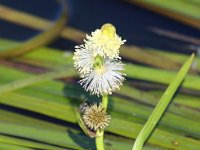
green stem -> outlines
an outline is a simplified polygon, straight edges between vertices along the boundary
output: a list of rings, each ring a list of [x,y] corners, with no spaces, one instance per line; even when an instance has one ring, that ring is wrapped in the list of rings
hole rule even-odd
[[[189,69],[192,63],[194,58],[194,54],[191,55],[191,56],[182,67],[175,77],[174,78],[163,95],[155,108],[150,116],[148,120],[142,129],[138,136],[132,149],[133,150],[142,150],[143,146],[145,142],[152,132],[161,118],[166,109],[170,102],[177,89],[183,80]]]
[[[104,139],[103,134],[104,136],[104,131],[97,130],[96,134],[97,136],[95,140],[96,140],[96,149],[99,150],[104,150]],[[98,135],[99,135],[99,136],[98,137]]]
[[[107,95],[103,95],[102,98],[102,105],[106,112],[107,109],[108,101],[108,96]]]
[[[96,135],[97,135],[96,140],[96,146],[97,150],[104,150],[104,137],[103,139],[104,135],[104,131],[102,130],[97,130]],[[106,111],[107,110],[108,100],[108,96],[107,95],[103,95],[102,98],[102,106],[105,110]]]

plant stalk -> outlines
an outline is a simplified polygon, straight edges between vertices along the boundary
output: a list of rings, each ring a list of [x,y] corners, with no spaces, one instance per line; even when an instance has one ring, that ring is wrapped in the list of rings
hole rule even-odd
[[[97,150],[104,150],[104,137],[103,139],[104,134],[104,130],[97,130],[96,135],[97,135],[96,140],[96,146]],[[102,98],[102,106],[105,110],[106,111],[107,110],[108,100],[108,96],[107,95],[103,95]]]
[[[103,95],[102,98],[102,105],[106,112],[107,109],[108,101],[108,96],[107,95]]]
[[[98,130],[97,130],[96,134],[97,136],[95,140],[96,142],[96,149],[99,150],[104,150],[104,136],[103,138],[104,134],[104,131]],[[98,137],[98,135],[99,135],[99,136]]]

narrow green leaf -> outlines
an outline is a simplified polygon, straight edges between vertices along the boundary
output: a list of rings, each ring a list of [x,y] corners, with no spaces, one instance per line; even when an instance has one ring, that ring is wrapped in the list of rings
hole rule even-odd
[[[62,70],[51,72],[35,76],[34,76],[27,78],[19,80],[14,81],[10,83],[0,86],[0,94],[2,93],[11,91],[22,88],[29,85],[34,84],[39,82],[53,79],[66,77],[73,76],[75,74],[74,69],[70,68],[71,69],[67,69],[63,68]]]
[[[161,118],[163,114],[170,102],[177,89],[183,80],[187,73],[192,63],[194,58],[194,54],[191,55],[191,56],[182,67],[180,70],[171,82],[167,89],[161,98],[159,102],[153,111],[148,120],[144,126],[136,139],[135,143],[133,147],[133,150],[142,150],[142,148],[145,142],[150,135],[153,130]]]
[[[18,137],[15,137],[3,135],[0,134],[0,143],[5,143],[11,145],[15,145],[27,147],[42,149],[55,150],[65,150],[64,148],[60,148],[60,147],[47,144],[33,141],[29,140],[22,139]]]
[[[24,147],[22,146],[18,146],[13,144],[1,143],[0,141],[0,149],[3,150],[34,150],[31,148]]]

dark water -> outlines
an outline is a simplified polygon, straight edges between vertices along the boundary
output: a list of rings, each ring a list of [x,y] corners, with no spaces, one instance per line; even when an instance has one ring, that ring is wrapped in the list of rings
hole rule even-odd
[[[200,38],[200,31],[188,26],[175,21],[166,17],[161,16],[155,13],[119,0],[66,0],[67,5],[68,9],[69,20],[67,24],[68,25],[81,30],[85,31],[90,32],[98,28],[103,24],[109,22],[115,25],[120,36],[127,39],[127,44],[133,44],[139,46],[155,48],[160,49],[190,53],[192,43],[174,39],[164,36],[158,35],[151,31],[151,27],[155,27],[171,31],[190,36],[197,38]],[[0,3],[23,11],[52,20],[55,20],[59,15],[61,8],[55,0],[0,0]],[[1,37],[19,40],[24,40],[29,38],[39,33],[39,32],[34,30],[16,25],[0,20],[0,35]],[[63,49],[69,49],[73,48],[75,43],[61,39],[57,39],[51,46]]]

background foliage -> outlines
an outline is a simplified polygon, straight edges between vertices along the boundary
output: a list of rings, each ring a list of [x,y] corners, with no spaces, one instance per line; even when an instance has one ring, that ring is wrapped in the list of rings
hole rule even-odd
[[[88,100],[95,101],[95,98],[87,94],[83,90],[77,83],[78,79],[73,68],[72,55],[74,45],[79,44],[85,36],[85,32],[89,32],[100,27],[103,23],[110,22],[116,25],[119,34],[127,39],[127,45],[121,49],[121,55],[127,64],[126,67],[127,79],[121,90],[116,92],[109,100],[110,104],[108,108],[109,112],[112,116],[112,122],[106,133],[105,139],[106,149],[131,149],[132,145],[132,139],[135,139],[168,84],[169,84],[176,72],[192,52],[198,53],[198,49],[200,44],[199,33],[199,2],[194,0],[188,1],[179,0],[167,2],[158,0],[144,1],[97,1],[88,0],[84,1],[76,1],[67,1],[67,6],[69,17],[65,28],[55,35],[56,40],[46,46],[35,48],[29,53],[8,59],[2,56],[0,60],[0,142],[0,148],[7,150],[46,149],[50,150],[75,149],[95,149],[94,140],[89,138],[84,135],[78,126],[74,114],[74,108],[87,98]],[[197,150],[200,146],[200,118],[200,109],[199,92],[200,91],[199,64],[200,60],[198,54],[189,73],[184,81],[154,133],[150,137],[144,149],[149,150],[153,149],[164,150],[171,149],[190,150]],[[53,21],[59,17],[61,9],[60,5],[52,1],[48,1],[48,6],[45,2],[19,0],[16,2],[5,0],[1,0],[0,13],[1,23],[0,55],[5,51],[15,48],[24,44],[24,41],[31,36],[40,35],[41,31],[51,29]]]

